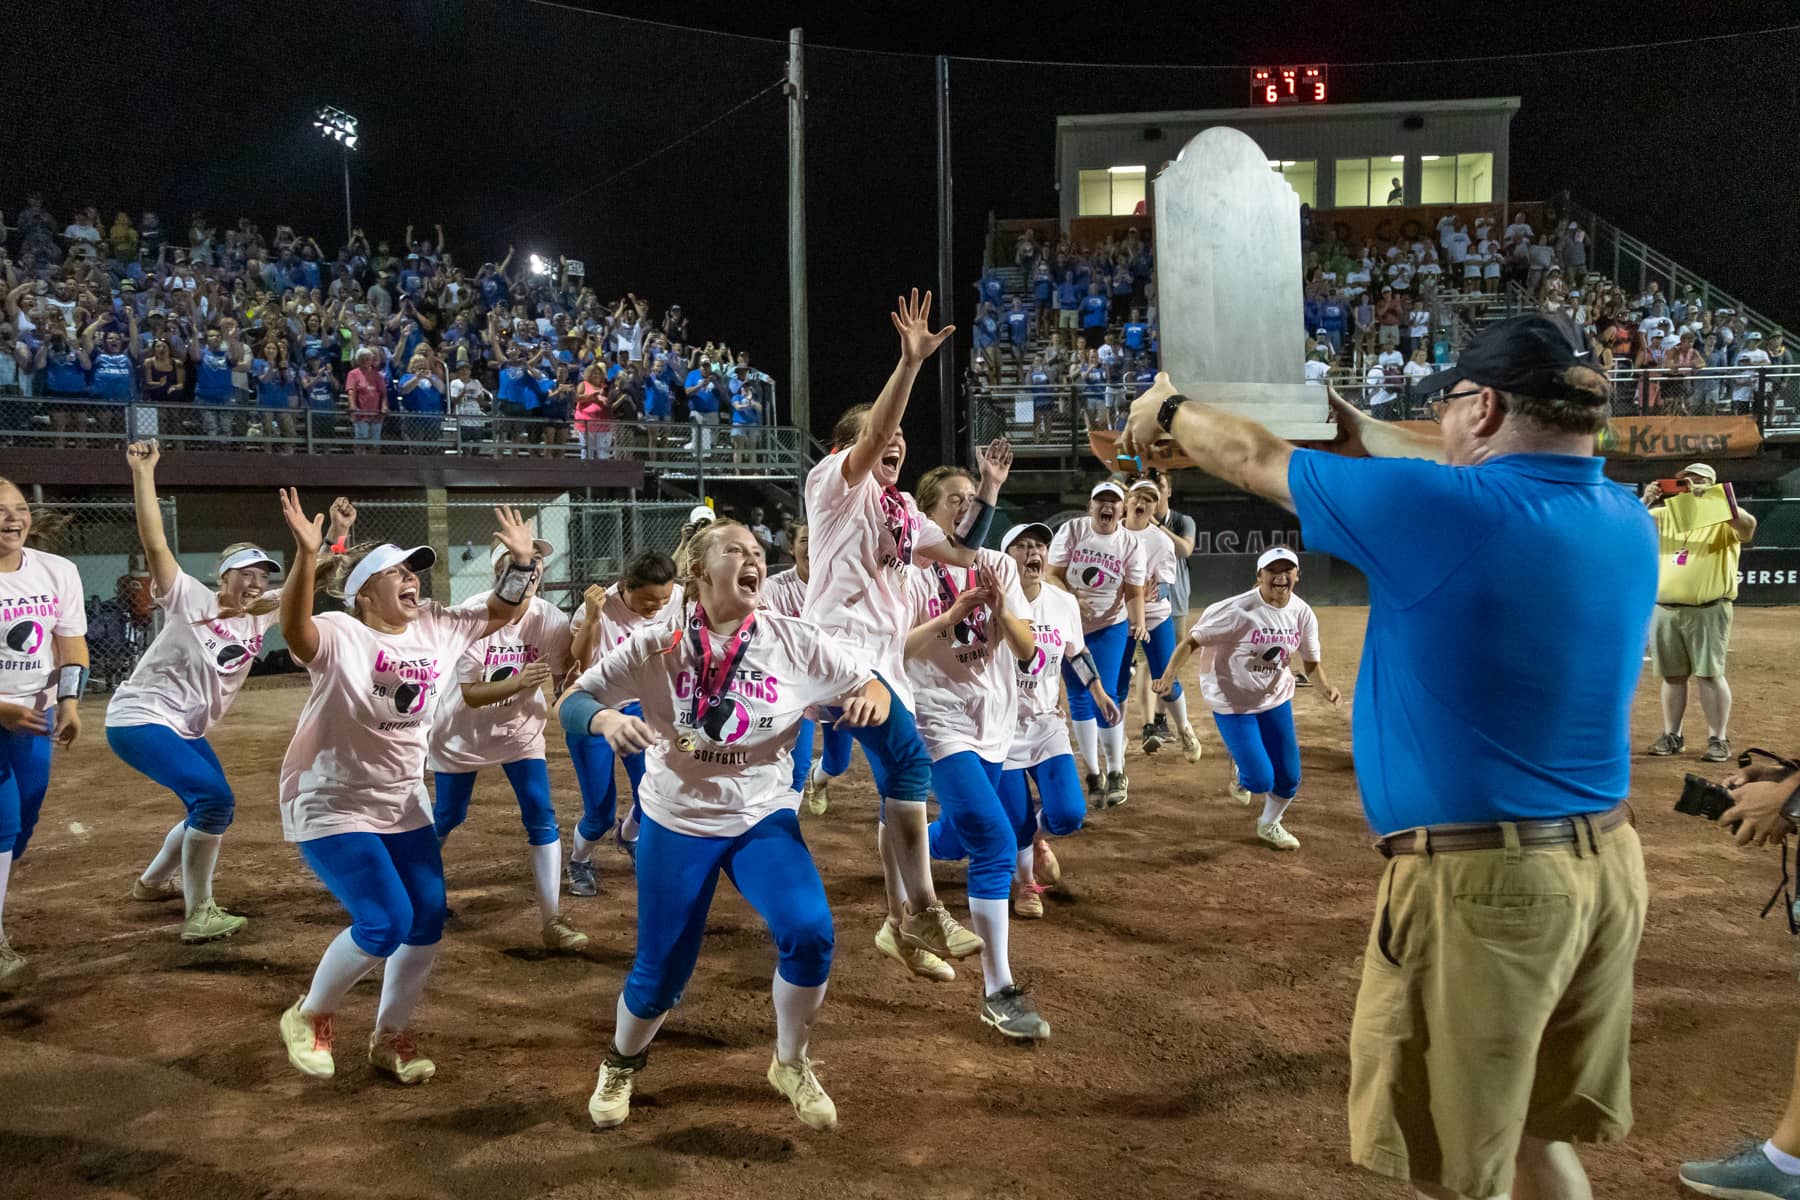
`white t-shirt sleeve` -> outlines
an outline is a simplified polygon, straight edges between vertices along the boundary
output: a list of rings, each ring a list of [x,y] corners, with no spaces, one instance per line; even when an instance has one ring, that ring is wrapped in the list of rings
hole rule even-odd
[[[539,643],[544,661],[551,671],[553,680],[559,679],[568,672],[571,667],[573,628],[569,618],[557,608],[546,604],[539,636]]]
[[[648,675],[644,667],[666,647],[666,640],[655,626],[638,629],[613,650],[604,654],[577,679],[575,686],[587,692],[608,707],[616,707],[640,697],[644,692]]]
[[[1234,639],[1238,623],[1238,613],[1236,607],[1227,600],[1214,603],[1205,610],[1189,631],[1189,641],[1197,647],[1214,646]]]
[[[64,637],[85,637],[87,630],[87,618],[82,584],[77,568],[67,560],[56,560],[54,573],[62,603],[52,631],[54,635]]]
[[[813,703],[831,705],[838,704],[860,690],[875,678],[875,673],[867,664],[860,662],[835,639],[827,635],[821,634],[805,641],[807,658],[804,675],[819,691]]]
[[[1130,545],[1124,557],[1124,570],[1123,575],[1125,583],[1141,586],[1146,582],[1146,556],[1142,541],[1134,537],[1130,539]]]
[[[1069,563],[1072,551],[1073,531],[1076,523],[1072,521],[1063,524],[1054,535],[1048,551],[1048,560],[1051,564],[1065,566]]]

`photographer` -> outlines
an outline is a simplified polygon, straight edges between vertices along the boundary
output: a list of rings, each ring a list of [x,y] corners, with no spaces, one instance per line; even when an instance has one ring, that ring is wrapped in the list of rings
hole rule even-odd
[[[1653,756],[1678,755],[1685,747],[1682,724],[1686,706],[1689,676],[1694,677],[1709,734],[1702,762],[1725,762],[1731,759],[1728,729],[1732,696],[1724,674],[1741,549],[1753,539],[1757,519],[1742,510],[1728,522],[1686,531],[1677,528],[1660,485],[1652,481],[1641,497],[1657,524],[1659,544],[1659,575],[1657,603],[1649,640],[1653,670],[1661,680],[1662,734],[1646,751]],[[1710,465],[1695,462],[1674,477],[1683,488],[1698,496],[1718,485],[1716,471]]]
[[[1800,1200],[1800,1054],[1796,1057],[1795,1081],[1782,1115],[1768,1141],[1719,1160],[1686,1162],[1678,1169],[1681,1182],[1706,1195],[1791,1200]],[[1735,803],[1718,818],[1721,825],[1736,825],[1733,837],[1742,846],[1781,841],[1795,833],[1800,817],[1800,771],[1785,763],[1771,762],[1746,768],[1723,781]]]

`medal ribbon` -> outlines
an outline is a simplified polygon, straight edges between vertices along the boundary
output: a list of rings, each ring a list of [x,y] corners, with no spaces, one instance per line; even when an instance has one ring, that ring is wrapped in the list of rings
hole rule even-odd
[[[714,647],[706,626],[706,618],[703,607],[697,603],[689,623],[689,636],[698,657],[698,676],[696,680],[692,725],[697,731],[701,726],[702,715],[722,702],[745,656],[754,631],[755,613],[748,615],[739,631],[730,638],[730,649],[715,656]]]
[[[915,537],[911,516],[904,494],[896,487],[883,488],[881,499],[882,512],[889,531],[895,539],[897,557],[902,564],[912,564]]]
[[[946,612],[955,603],[962,590],[954,582],[945,566],[941,563],[933,562],[933,568],[941,601]],[[971,613],[970,618],[966,623],[977,640],[986,643],[985,632],[975,613]]]

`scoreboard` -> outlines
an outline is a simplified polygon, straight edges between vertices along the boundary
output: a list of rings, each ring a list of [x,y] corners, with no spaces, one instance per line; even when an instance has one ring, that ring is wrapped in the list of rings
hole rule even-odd
[[[1327,102],[1329,98],[1327,66],[1323,64],[1253,67],[1251,99],[1252,107],[1293,104],[1315,104]]]

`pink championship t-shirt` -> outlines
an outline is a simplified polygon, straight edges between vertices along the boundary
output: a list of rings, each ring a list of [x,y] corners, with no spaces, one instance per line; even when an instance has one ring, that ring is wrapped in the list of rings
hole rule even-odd
[[[702,837],[736,837],[776,811],[797,809],[799,797],[792,789],[791,747],[808,706],[841,704],[873,679],[871,670],[813,624],[764,610],[757,613],[753,633],[722,706],[710,711],[699,729],[692,723],[699,658],[688,633],[655,626],[642,628],[580,677],[576,684],[611,708],[640,699],[644,719],[661,739],[647,751],[640,801],[649,818],[673,832]],[[693,750],[680,749],[682,738],[693,738]],[[715,651],[731,649],[714,636]]]
[[[1145,593],[1145,617],[1146,629],[1153,629],[1171,616],[1172,607],[1164,585],[1173,585],[1177,576],[1177,557],[1174,543],[1163,529],[1151,523],[1144,530],[1132,531],[1142,546],[1144,553]]]
[[[883,489],[870,473],[854,484],[845,481],[843,470],[849,450],[829,455],[810,471],[805,488],[812,569],[803,616],[871,661],[903,703],[912,708],[911,690],[906,677],[904,646],[912,609],[906,594],[906,577],[917,551],[946,542],[944,532],[921,515],[909,494],[898,493],[901,510],[891,518],[883,506]]]
[[[1214,713],[1253,714],[1274,708],[1292,699],[1295,687],[1290,661],[1297,656],[1304,661],[1319,661],[1320,651],[1316,620],[1309,604],[1294,595],[1280,609],[1267,603],[1256,588],[1214,603],[1204,611],[1187,635],[1195,646],[1211,650],[1211,663],[1200,673],[1201,694]]]
[[[795,568],[789,568],[770,576],[764,582],[762,593],[762,606],[779,614],[794,617],[802,617],[807,587],[806,581],[800,579]]]
[[[985,605],[975,609],[952,630],[939,633],[905,663],[916,701],[914,712],[919,732],[934,762],[959,752],[972,752],[988,762],[1002,762],[1019,724],[1017,666],[1002,630]],[[977,586],[977,573],[971,568],[944,566],[942,578],[935,566],[915,567],[909,574],[907,591],[912,627],[936,618],[954,603],[952,595]],[[977,563],[994,570],[1005,593],[1008,612],[1025,620],[1031,607],[1024,598],[1013,559],[997,551],[977,550]]]
[[[1086,650],[1078,602],[1071,594],[1047,582],[1042,584],[1036,599],[1028,602],[1035,647],[1032,659],[1017,663],[1018,726],[1007,752],[1005,763],[1007,770],[1035,766],[1055,757],[1072,754],[1067,725],[1059,708],[1062,663]]]
[[[593,649],[586,662],[572,664],[575,670],[585,670],[623,642],[638,629],[652,625],[662,625],[681,616],[684,592],[680,583],[673,584],[669,600],[655,616],[648,618],[642,617],[627,606],[623,598],[621,583],[616,582],[607,588],[599,616],[600,626]],[[579,634],[586,620],[585,603],[573,616],[570,627],[572,635]]]
[[[399,833],[431,824],[432,818],[423,779],[431,723],[440,689],[455,684],[452,675],[456,659],[483,635],[489,619],[486,611],[457,611],[424,600],[416,620],[402,633],[386,634],[371,629],[349,613],[324,613],[313,618],[319,640],[318,654],[306,665],[312,686],[281,768],[279,796],[284,837],[295,842],[350,832]]]
[[[278,612],[219,619],[220,604],[215,590],[187,573],[179,573],[168,591],[153,597],[165,614],[164,625],[127,680],[115,692],[104,716],[108,728],[151,724],[165,726],[184,739],[200,739],[226,714],[261,649],[267,630],[279,620]]]
[[[83,586],[76,568],[68,559],[31,548],[23,549],[20,569],[0,574],[0,700],[40,711],[54,706],[55,637],[85,637],[87,630]]]
[[[1122,588],[1126,583],[1142,586],[1146,579],[1144,549],[1138,536],[1120,526],[1108,535],[1095,532],[1090,518],[1082,517],[1067,521],[1054,535],[1048,556],[1049,564],[1065,567],[1067,583],[1081,605],[1084,633],[1091,633],[1129,619]]]
[[[571,639],[569,618],[543,597],[534,597],[519,620],[472,644],[456,661],[454,676],[439,692],[429,743],[428,766],[434,772],[461,773],[528,759],[544,759],[546,752],[544,735],[551,704],[543,687],[533,688],[491,705],[473,709],[463,701],[461,684],[504,681],[533,663],[544,662],[550,667],[554,687],[568,670]],[[487,592],[456,605],[456,611],[480,611],[485,617]]]

